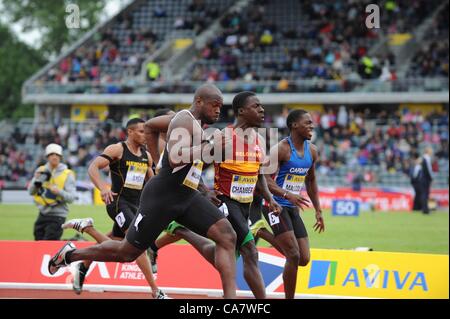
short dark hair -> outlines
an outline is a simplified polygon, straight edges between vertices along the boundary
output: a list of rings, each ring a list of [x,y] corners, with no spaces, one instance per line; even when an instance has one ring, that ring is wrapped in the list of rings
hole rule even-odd
[[[234,98],[232,104],[233,111],[236,117],[238,114],[238,110],[244,106],[248,97],[252,96],[256,96],[256,93],[249,91],[245,91],[238,93]]]
[[[304,114],[309,113],[305,110],[301,109],[297,109],[290,112],[287,118],[286,123],[287,126],[290,131],[292,128],[292,124],[300,119]]]
[[[170,108],[160,108],[162,109],[157,109],[154,114],[153,118],[155,118],[161,116],[166,115],[173,110],[169,109]]]
[[[126,127],[125,128],[127,129],[134,125],[138,124],[139,123],[145,123],[145,121],[143,119],[139,118],[134,118],[130,119],[126,124]]]

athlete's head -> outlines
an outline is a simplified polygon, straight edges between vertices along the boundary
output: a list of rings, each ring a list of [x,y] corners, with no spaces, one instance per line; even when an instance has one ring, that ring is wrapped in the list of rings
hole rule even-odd
[[[312,138],[312,134],[314,129],[314,124],[311,115],[305,110],[300,109],[296,110],[290,112],[287,118],[287,126],[291,133],[298,135],[303,138],[309,140]]]
[[[218,120],[220,115],[220,110],[223,104],[223,98],[222,93],[217,87],[212,84],[204,84],[195,91],[194,100],[193,104],[200,112],[200,120],[207,124],[212,124]]]
[[[233,111],[236,118],[240,118],[253,127],[260,127],[264,121],[264,108],[258,98],[254,92],[244,91],[237,94],[234,98],[232,104]]]
[[[139,118],[133,118],[128,121],[126,125],[126,128],[128,139],[138,144],[143,145],[145,142],[144,125],[145,121]]]

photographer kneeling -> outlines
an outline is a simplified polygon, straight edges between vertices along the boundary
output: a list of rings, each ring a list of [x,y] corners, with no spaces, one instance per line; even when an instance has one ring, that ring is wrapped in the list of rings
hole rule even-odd
[[[74,173],[65,164],[61,163],[62,157],[62,147],[57,144],[49,144],[44,151],[47,158],[47,163],[36,170],[34,176],[29,185],[28,190],[33,197],[35,202],[39,209],[39,215],[34,225],[34,234],[35,240],[60,240],[63,232],[61,226],[65,221],[68,214],[68,204],[74,201],[76,197],[76,187]]]

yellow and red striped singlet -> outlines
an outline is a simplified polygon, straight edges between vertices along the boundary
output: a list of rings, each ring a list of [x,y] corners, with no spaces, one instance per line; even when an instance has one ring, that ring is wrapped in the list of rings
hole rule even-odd
[[[249,144],[241,137],[237,135],[234,128],[232,134],[233,159],[226,159],[224,162],[215,164],[215,179],[214,188],[222,193],[226,196],[241,203],[251,203],[253,200],[253,196],[259,173],[259,170],[263,160],[263,152],[259,144],[256,131],[254,136],[256,141],[255,143]]]

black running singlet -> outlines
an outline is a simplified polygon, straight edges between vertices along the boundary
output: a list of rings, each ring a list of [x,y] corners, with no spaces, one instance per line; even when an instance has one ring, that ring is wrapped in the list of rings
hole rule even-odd
[[[161,163],[161,168],[155,178],[157,177],[161,178],[166,182],[163,184],[171,185],[171,188],[167,190],[173,192],[175,191],[179,191],[183,193],[190,193],[197,190],[202,174],[203,162],[197,161],[181,166],[173,168],[170,165],[167,148],[163,155]]]
[[[111,178],[112,184],[112,192],[117,193],[119,198],[125,199],[133,203],[138,203],[145,181],[149,167],[148,166],[148,155],[143,147],[140,148],[141,152],[141,156],[134,155],[128,148],[125,142],[122,142],[123,150],[123,154],[121,160],[116,160],[110,163]]]
[[[167,144],[161,162],[161,167],[158,173],[154,178],[157,180],[161,179],[162,185],[170,185],[167,190],[168,191],[176,194],[183,195],[193,194],[197,189],[201,178],[203,166],[203,162],[199,160],[195,160],[194,163],[190,163],[185,165],[172,168],[170,164]]]

